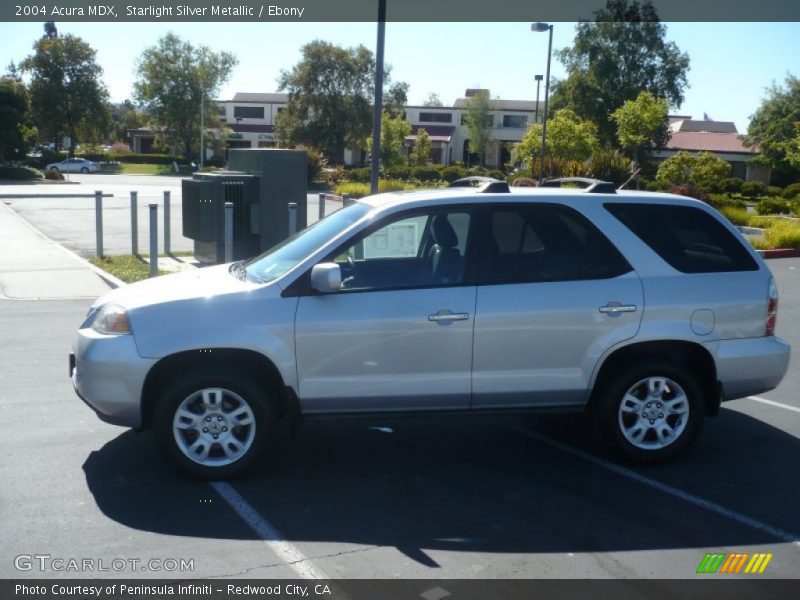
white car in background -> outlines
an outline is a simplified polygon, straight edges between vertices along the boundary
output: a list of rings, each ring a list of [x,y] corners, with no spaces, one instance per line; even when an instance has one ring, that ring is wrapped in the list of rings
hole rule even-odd
[[[70,173],[95,173],[101,171],[101,166],[97,163],[81,158],[69,158],[59,162],[49,164],[45,167],[49,172],[50,170]]]

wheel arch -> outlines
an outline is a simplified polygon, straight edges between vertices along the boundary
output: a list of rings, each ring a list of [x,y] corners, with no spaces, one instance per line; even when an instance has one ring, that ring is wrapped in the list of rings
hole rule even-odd
[[[599,394],[608,381],[628,365],[645,360],[660,360],[685,367],[694,373],[703,392],[705,411],[708,416],[716,416],[720,405],[720,390],[714,358],[708,350],[699,343],[683,340],[657,340],[631,343],[613,350],[602,361],[594,376],[587,406],[591,408],[596,401]]]
[[[161,391],[173,375],[193,370],[203,371],[218,368],[229,368],[235,370],[242,370],[255,377],[271,394],[270,399],[275,402],[276,416],[282,417],[292,410],[296,397],[292,391],[285,386],[283,378],[275,364],[266,356],[253,350],[233,348],[204,348],[174,353],[162,358],[151,367],[144,381],[141,397],[141,429],[151,428],[153,412]]]

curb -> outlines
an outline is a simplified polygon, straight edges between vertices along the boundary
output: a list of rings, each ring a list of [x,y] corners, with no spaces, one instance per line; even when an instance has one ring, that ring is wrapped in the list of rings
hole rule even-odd
[[[780,249],[774,249],[758,250],[759,254],[765,259],[792,258],[800,257],[800,249],[788,248],[782,248]]]

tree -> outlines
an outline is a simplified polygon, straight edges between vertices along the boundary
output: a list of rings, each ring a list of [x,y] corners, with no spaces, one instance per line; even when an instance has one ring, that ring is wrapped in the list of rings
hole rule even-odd
[[[660,163],[656,176],[656,180],[663,185],[679,185],[688,184],[700,188],[707,188],[717,182],[730,176],[732,166],[726,161],[709,152],[702,152],[695,154],[687,152],[680,152]]]
[[[748,129],[748,134],[745,140],[748,145],[759,147],[764,161],[777,171],[786,175],[797,175],[800,170],[800,164],[792,158],[797,155],[792,151],[798,135],[797,125],[800,121],[800,78],[787,74],[784,87],[773,84],[767,91],[766,97],[751,119]]]
[[[417,140],[409,158],[409,163],[413,166],[425,166],[429,160],[432,147],[428,131],[420,127],[417,132]]]
[[[635,100],[628,100],[619,108],[611,114],[611,118],[617,125],[617,133],[620,146],[625,150],[626,154],[640,165],[646,164],[655,149],[664,147],[668,138],[667,121],[668,105],[666,100],[657,98],[647,91],[641,91]]]
[[[68,135],[73,149],[79,140],[98,142],[108,129],[109,115],[107,104],[108,93],[101,80],[102,68],[95,62],[96,51],[80,38],[72,35],[60,37],[45,37],[34,44],[34,54],[26,58],[21,64],[22,70],[30,75],[30,89],[32,118],[40,133],[55,143],[56,149],[60,148],[62,136]]]
[[[434,93],[429,93],[424,102],[423,103],[423,107],[443,107],[444,105],[440,98],[438,94]]]
[[[788,141],[786,149],[786,159],[788,164],[794,168],[800,170],[800,121],[795,123],[796,131],[796,136]]]
[[[665,40],[666,28],[659,20],[651,2],[647,0],[641,4],[628,0],[608,0],[606,8],[597,12],[595,22],[583,21],[577,25],[573,46],[556,52],[566,69],[567,78],[555,84],[551,102],[554,109],[567,107],[583,118],[595,122],[598,126],[600,138],[604,145],[617,145],[616,124],[609,116],[629,100],[634,100],[641,91],[647,91],[657,98],[664,98],[671,106],[679,106],[683,100],[683,91],[687,84],[689,57],[673,43]]]
[[[400,115],[393,116],[389,111],[383,111],[382,115],[381,130],[381,138],[380,157],[381,163],[384,168],[390,168],[402,164],[404,161],[402,150],[404,146],[406,136],[410,134],[411,130],[411,125]],[[372,141],[371,138],[367,140],[367,146],[371,148]]]
[[[372,105],[374,94],[375,61],[372,52],[362,45],[345,49],[317,39],[302,47],[302,59],[289,71],[282,71],[278,81],[278,88],[289,92],[289,100],[286,107],[276,118],[276,135],[283,145],[303,145],[323,151],[332,163],[343,163],[345,147],[361,146],[372,131]],[[404,103],[408,86],[402,83],[389,86],[391,69],[388,65],[384,72],[384,80],[387,87],[384,91],[385,105],[390,112],[397,112]]]
[[[200,112],[202,103],[204,116],[204,127],[208,130],[219,130],[221,126],[215,98],[221,85],[228,80],[237,61],[233,54],[226,52],[215,52],[205,46],[196,47],[172,33],[168,33],[155,44],[144,51],[138,61],[134,86],[135,98],[143,107],[154,127],[154,133],[159,144],[172,150],[180,151],[189,161],[198,155],[200,138]]]
[[[0,161],[4,161],[23,158],[32,144],[34,131],[29,125],[29,115],[30,102],[29,95],[24,83],[12,76],[7,75],[0,78]]]
[[[473,96],[467,99],[465,106],[466,112],[464,116],[464,121],[467,129],[469,152],[479,155],[480,166],[485,166],[486,156],[492,143],[491,133],[493,122],[493,118],[490,112],[491,108],[491,101],[487,90],[477,90]]]
[[[588,160],[599,146],[597,135],[597,128],[594,123],[582,119],[569,109],[560,109],[548,122],[546,142],[546,156],[557,163],[563,164],[570,161],[576,161],[583,162]],[[517,166],[529,171],[533,172],[538,164],[533,165],[532,160],[539,161],[541,154],[542,124],[534,123],[529,126],[522,140],[514,149],[512,155],[512,162]]]
[[[123,102],[112,106],[111,110],[112,130],[112,137],[114,141],[122,141],[126,139],[128,130],[140,128],[146,124],[146,116],[128,99]]]

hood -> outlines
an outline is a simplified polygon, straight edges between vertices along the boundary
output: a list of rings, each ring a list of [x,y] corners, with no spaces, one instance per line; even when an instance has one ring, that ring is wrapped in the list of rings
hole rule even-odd
[[[129,310],[156,304],[242,292],[263,287],[263,285],[240,280],[229,272],[229,265],[225,264],[157,277],[120,287],[102,296],[95,301],[93,308],[108,304],[118,304]]]

